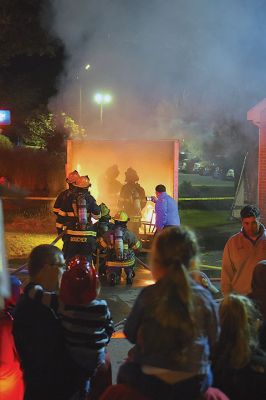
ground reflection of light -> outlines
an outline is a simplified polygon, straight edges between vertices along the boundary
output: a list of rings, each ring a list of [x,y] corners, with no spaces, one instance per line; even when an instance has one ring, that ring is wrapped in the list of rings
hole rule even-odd
[[[144,280],[144,282],[146,286],[154,284],[156,282],[152,279],[148,280]]]
[[[116,331],[112,334],[111,338],[114,339],[125,339],[126,337],[124,333],[122,332],[124,331],[119,330],[121,331]]]

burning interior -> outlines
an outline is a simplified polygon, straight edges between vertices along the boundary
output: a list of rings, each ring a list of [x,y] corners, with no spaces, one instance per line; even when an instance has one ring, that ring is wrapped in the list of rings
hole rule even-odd
[[[119,209],[119,198],[121,189],[125,183],[125,173],[130,167],[135,170],[139,179],[138,182],[145,191],[146,196],[150,196],[154,195],[154,189],[157,184],[162,183],[166,186],[168,193],[176,199],[178,196],[178,170],[179,142],[175,140],[140,140],[128,141],[118,140],[114,141],[108,140],[69,140],[67,143],[67,157],[66,174],[75,169],[82,175],[88,175],[92,183],[91,192],[96,199],[98,203],[105,202],[111,210],[111,216]],[[142,231],[151,232],[155,218],[154,211],[154,203],[148,200],[146,205],[142,210]]]

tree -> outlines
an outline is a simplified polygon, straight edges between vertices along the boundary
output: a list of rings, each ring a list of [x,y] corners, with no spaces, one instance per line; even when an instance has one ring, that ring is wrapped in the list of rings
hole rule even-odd
[[[3,149],[11,149],[13,146],[10,140],[9,139],[9,138],[2,134],[0,134],[0,148]]]
[[[29,133],[24,140],[25,144],[41,148],[45,148],[49,137],[53,136],[56,127],[54,121],[53,114],[48,112],[35,112],[35,115],[25,121],[25,124],[28,129]]]
[[[85,135],[86,137],[85,130],[78,125],[73,118],[68,115],[65,113],[61,113],[60,117],[61,117],[63,124],[63,126],[67,133],[67,136],[71,139],[81,139],[85,137]]]
[[[29,133],[25,136],[24,143],[28,145],[35,146],[40,148],[47,149],[52,152],[62,152],[64,149],[64,141],[68,138],[75,139],[80,139],[85,137],[85,130],[77,125],[72,117],[63,112],[58,115],[53,114],[45,109],[38,109],[33,113],[31,117],[26,120],[25,123]]]
[[[54,55],[57,49],[58,44],[56,39],[50,36],[41,23],[42,14],[44,9],[48,10],[49,4],[49,0],[1,0],[0,11],[0,29],[1,33],[0,38],[0,46],[1,50],[0,65],[8,65],[12,59],[18,56],[25,55],[29,56],[36,55],[42,56],[45,55]]]
[[[0,46],[1,50],[0,65],[0,88],[1,108],[11,109],[12,117],[12,123],[5,131],[14,143],[20,143],[24,141],[25,136],[28,132],[25,126],[24,122],[30,118],[33,110],[37,108],[41,105],[47,105],[48,99],[56,94],[56,78],[62,69],[64,58],[64,51],[63,44],[49,33],[49,29],[47,21],[52,18],[49,12],[50,0],[0,0]],[[45,24],[44,19],[45,11],[47,15]]]

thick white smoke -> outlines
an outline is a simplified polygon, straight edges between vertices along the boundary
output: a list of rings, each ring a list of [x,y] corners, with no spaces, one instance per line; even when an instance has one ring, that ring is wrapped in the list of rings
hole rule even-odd
[[[82,122],[90,134],[96,133],[99,126],[99,107],[91,101],[96,90],[105,90],[113,94],[113,103],[104,109],[104,127],[107,133],[116,136],[127,134],[136,136],[149,135],[165,135],[166,130],[173,136],[178,129],[195,129],[195,122],[202,132],[206,129],[206,122],[214,120],[219,116],[233,116],[243,121],[247,110],[266,95],[266,38],[266,25],[264,21],[266,3],[262,0],[155,0],[51,0],[52,12],[52,27],[54,34],[60,38],[65,46],[67,56],[64,73],[60,79],[58,97],[52,101],[50,106],[65,110],[78,119],[80,108],[80,87],[82,98]],[[92,66],[87,72],[83,69],[88,63]]]

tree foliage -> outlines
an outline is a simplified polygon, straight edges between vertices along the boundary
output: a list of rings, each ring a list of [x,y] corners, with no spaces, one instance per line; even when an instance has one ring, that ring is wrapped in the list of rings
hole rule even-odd
[[[68,115],[65,113],[61,113],[62,123],[63,121],[63,126],[67,133],[67,136],[71,139],[81,139],[85,137],[85,130],[78,125],[73,118]]]
[[[47,149],[52,152],[61,152],[64,148],[64,142],[66,138],[77,139],[81,139],[85,137],[85,132],[74,120],[74,119],[65,113],[63,113],[56,115],[46,110],[36,110],[34,114],[31,117],[27,119],[25,123],[28,130],[28,135],[26,135],[24,140],[25,144],[45,149]]]
[[[28,128],[29,134],[24,140],[25,144],[41,148],[45,148],[49,137],[53,136],[55,129],[53,114],[48,112],[49,113],[40,113],[30,118],[25,121],[26,127]]]
[[[13,146],[10,140],[9,139],[9,138],[2,134],[0,134],[0,148],[3,149],[11,149]]]
[[[1,52],[0,65],[6,65],[14,58],[18,56],[25,55],[31,56],[34,55],[38,55],[42,56],[46,54],[54,54],[56,47],[56,40],[49,35],[42,25],[42,14],[45,8],[49,7],[49,3],[48,0],[1,0],[0,7],[0,29],[1,33],[0,38],[0,44]]]

